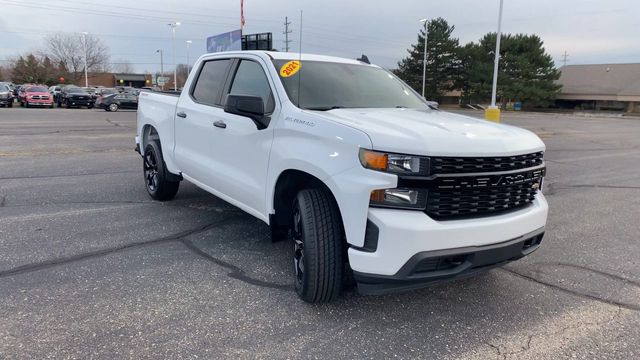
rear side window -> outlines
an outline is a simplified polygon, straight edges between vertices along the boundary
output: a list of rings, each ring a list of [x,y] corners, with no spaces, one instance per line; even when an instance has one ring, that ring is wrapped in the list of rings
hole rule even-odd
[[[222,60],[217,60],[207,61],[203,66],[200,72],[191,96],[198,102],[209,105],[218,105],[221,94],[225,83],[229,61],[227,58]]]
[[[260,97],[263,99],[265,106],[265,112],[269,113],[273,112],[275,106],[270,86],[265,73],[262,67],[257,62],[248,60],[242,60],[239,65],[237,70],[229,93],[235,95],[247,95]]]

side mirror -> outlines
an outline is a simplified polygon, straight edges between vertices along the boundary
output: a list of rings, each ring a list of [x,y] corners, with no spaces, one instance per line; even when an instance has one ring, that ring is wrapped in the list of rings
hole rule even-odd
[[[244,95],[234,95],[230,94],[226,96],[224,108],[225,112],[251,118],[257,126],[258,130],[265,129],[269,123],[269,118],[265,116],[264,103],[263,99],[260,97]]]

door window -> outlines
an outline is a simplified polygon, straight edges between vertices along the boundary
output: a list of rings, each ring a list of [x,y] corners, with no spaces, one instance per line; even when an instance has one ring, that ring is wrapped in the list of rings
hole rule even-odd
[[[209,105],[220,105],[220,96],[222,92],[226,78],[229,61],[227,58],[222,60],[214,60],[205,62],[200,72],[192,92],[193,99],[201,103]]]
[[[229,93],[235,95],[245,95],[261,97],[263,99],[265,106],[265,113],[272,113],[275,107],[274,100],[270,86],[265,73],[262,67],[257,62],[248,60],[241,60],[237,70]]]

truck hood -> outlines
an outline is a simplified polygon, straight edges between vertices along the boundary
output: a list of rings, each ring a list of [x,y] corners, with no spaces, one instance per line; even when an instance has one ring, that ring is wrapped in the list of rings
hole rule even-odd
[[[314,112],[328,119],[365,132],[370,138],[374,149],[384,151],[419,155],[458,156],[484,156],[513,155],[545,150],[544,144],[533,132],[517,127],[495,123],[467,116],[432,110],[400,109],[338,109],[322,112]]]

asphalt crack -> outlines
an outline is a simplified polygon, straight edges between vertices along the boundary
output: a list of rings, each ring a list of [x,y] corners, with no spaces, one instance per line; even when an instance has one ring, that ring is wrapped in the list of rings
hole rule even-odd
[[[175,241],[179,241],[188,236],[204,232],[213,228],[225,225],[240,218],[236,215],[228,218],[193,229],[184,231],[174,234],[146,241],[136,242],[123,245],[79,254],[71,256],[58,258],[19,266],[8,270],[0,271],[0,278],[21,274],[33,272],[67,264],[108,255],[114,253],[130,249],[151,245]]]
[[[503,351],[504,346],[497,345],[493,343],[486,341],[484,343],[496,351],[498,358],[505,360],[511,356],[516,356],[524,353],[530,350],[533,339],[537,337],[546,336],[554,336],[566,333],[568,331],[584,328],[586,326],[603,326],[615,322],[622,314],[622,307],[616,307],[616,312],[608,319],[603,321],[589,322],[582,322],[576,325],[566,326],[557,331],[552,331],[548,332],[544,331],[528,334],[526,343],[517,350],[513,351]]]
[[[133,129],[133,127],[128,126],[117,123],[108,118],[105,118],[105,121],[110,124],[116,127],[119,127]]]
[[[178,242],[182,244],[190,251],[194,254],[214,264],[229,270],[228,277],[235,279],[248,284],[260,287],[289,291],[293,289],[293,285],[284,285],[253,278],[247,275],[244,270],[235,265],[212,256],[185,238],[228,224],[245,217],[240,215],[235,215],[225,219],[196,228],[171,235],[146,241],[136,242],[114,247],[84,253],[72,256],[59,258],[20,266],[4,271],[0,271],[0,278],[23,274],[47,269],[93,258],[101,257],[118,252],[145,246],[153,245],[170,242]]]
[[[247,275],[242,269],[237,266],[214,257],[204,251],[193,244],[190,240],[182,239],[181,243],[194,253],[203,258],[221,267],[222,267],[232,271],[226,275],[237,280],[256,286],[288,291],[293,289],[293,285],[283,285],[265,281],[263,280],[253,278]]]
[[[4,177],[0,177],[0,180],[12,180],[29,179],[52,178],[62,178],[73,177],[86,176],[105,175],[118,174],[133,173],[137,173],[141,171],[135,170],[127,170],[125,171],[114,171],[106,172],[86,173],[76,174],[54,175],[36,175],[24,176]]]
[[[497,269],[506,272],[518,277],[532,281],[541,285],[549,287],[560,291],[569,294],[583,298],[630,310],[636,311],[640,311],[640,306],[635,304],[631,304],[619,301],[607,299],[602,298],[594,295],[588,294],[573,290],[565,288],[555,284],[540,280],[528,275],[522,274],[513,270],[503,267]],[[588,269],[592,271],[592,269]]]

